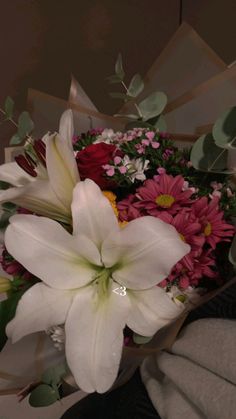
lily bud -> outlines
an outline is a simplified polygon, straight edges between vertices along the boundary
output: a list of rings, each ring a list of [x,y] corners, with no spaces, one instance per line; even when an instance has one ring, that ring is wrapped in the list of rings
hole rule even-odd
[[[11,282],[8,278],[2,277],[0,277],[0,293],[3,293],[9,291],[11,288]]]

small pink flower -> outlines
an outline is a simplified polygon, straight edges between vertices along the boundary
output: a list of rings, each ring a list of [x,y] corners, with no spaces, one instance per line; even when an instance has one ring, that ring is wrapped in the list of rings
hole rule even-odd
[[[157,171],[159,174],[160,175],[161,175],[166,173],[166,169],[162,167],[159,167],[157,170]]]
[[[210,183],[210,185],[213,189],[217,191],[222,189],[223,188],[223,184],[221,183],[216,182],[218,181],[214,181]]]
[[[158,142],[151,142],[151,145],[153,149],[158,149],[160,147],[160,143]]]
[[[116,165],[120,164],[122,160],[120,156],[116,156],[114,159],[114,164]]]
[[[144,139],[141,141],[142,145],[147,146],[149,146],[149,142],[150,144],[149,140],[145,139]]]
[[[115,170],[114,167],[111,167],[110,169],[106,171],[107,176],[111,177],[112,176],[115,174]]]
[[[140,144],[136,144],[135,147],[136,148],[138,153],[140,154],[144,154],[145,152],[145,147]]]
[[[119,219],[122,221],[129,221],[133,220],[142,216],[141,212],[136,208],[135,208],[134,204],[136,199],[134,195],[130,194],[128,197],[117,203],[117,208],[119,212]]]
[[[226,189],[227,197],[230,198],[234,196],[234,194],[230,188],[229,187]]]
[[[222,195],[222,193],[218,190],[214,190],[212,194],[210,194],[210,198],[212,199],[214,197],[218,197],[220,199]]]
[[[127,168],[125,166],[122,166],[118,167],[118,169],[121,174],[125,174],[127,172]]]
[[[152,131],[147,131],[149,132],[145,132],[147,133],[145,134],[148,139],[148,140],[152,141],[155,135],[156,134]]]

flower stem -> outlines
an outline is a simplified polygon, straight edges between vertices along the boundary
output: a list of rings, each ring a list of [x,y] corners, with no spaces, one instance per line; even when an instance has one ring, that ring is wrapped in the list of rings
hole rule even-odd
[[[140,118],[143,118],[143,116],[141,112],[139,107],[138,106],[136,102],[134,102],[134,105],[137,111]],[[124,88],[127,94],[129,95],[129,91],[127,86],[126,85],[124,81],[120,82],[122,83],[122,85]]]
[[[7,118],[7,120],[9,120],[12,124],[18,128],[18,124],[11,118]],[[1,108],[0,107],[0,112],[5,116],[6,116],[6,112]]]

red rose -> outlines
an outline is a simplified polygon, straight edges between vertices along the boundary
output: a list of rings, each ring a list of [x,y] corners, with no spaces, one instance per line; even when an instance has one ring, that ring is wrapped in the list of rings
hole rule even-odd
[[[103,175],[105,175],[105,171],[102,166],[107,164],[113,159],[116,154],[116,150],[117,150],[115,145],[107,144],[103,142],[95,144],[91,144],[81,151],[77,153],[76,157],[78,168],[80,174],[81,180],[88,178],[92,179],[95,183],[99,185],[101,189],[105,189],[114,186],[114,182],[112,182]]]

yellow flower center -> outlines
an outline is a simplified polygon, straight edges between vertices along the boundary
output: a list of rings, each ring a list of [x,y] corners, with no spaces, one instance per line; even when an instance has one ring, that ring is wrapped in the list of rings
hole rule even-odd
[[[183,236],[180,232],[179,235],[180,239],[184,242],[186,242],[186,240],[184,236],[184,234]]]
[[[211,234],[212,230],[211,222],[210,224],[208,221],[204,229],[204,234],[205,236],[209,236]]]
[[[156,200],[155,200],[158,205],[164,208],[170,208],[173,204],[175,202],[175,198],[171,195],[167,194],[162,194],[157,197]]]

